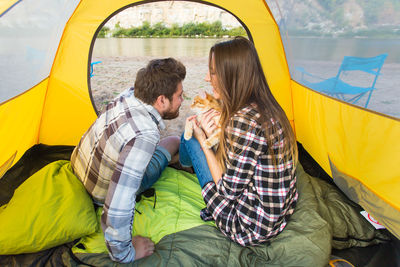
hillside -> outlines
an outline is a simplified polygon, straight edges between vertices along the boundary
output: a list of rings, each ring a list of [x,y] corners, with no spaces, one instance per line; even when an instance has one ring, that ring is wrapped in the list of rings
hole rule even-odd
[[[268,0],[269,5],[275,17],[280,24],[286,26],[289,32],[300,34],[324,33],[328,35],[343,35],[362,34],[367,32],[370,34],[383,34],[396,35],[400,37],[400,1],[396,0],[309,0],[305,1],[287,0],[279,0],[280,10],[276,7],[275,1]]]
[[[354,36],[400,37],[400,0],[394,0],[273,0],[266,0],[279,25],[285,27],[293,35],[303,35]],[[129,8],[111,18],[105,25],[112,30],[118,25],[123,28],[140,27],[145,21],[153,25],[160,23],[168,27],[175,25],[181,26],[188,23],[221,22],[223,27],[229,29],[241,26],[235,17],[221,9],[196,2],[176,1],[161,1],[163,2],[148,3]],[[275,5],[279,2],[279,8]]]

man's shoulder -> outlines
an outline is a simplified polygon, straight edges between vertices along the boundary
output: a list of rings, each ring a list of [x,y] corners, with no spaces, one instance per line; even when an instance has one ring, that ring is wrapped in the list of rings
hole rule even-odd
[[[117,95],[115,99],[117,99],[121,97],[129,97],[134,96],[134,88],[132,87],[130,88],[128,88],[124,90],[118,95]]]

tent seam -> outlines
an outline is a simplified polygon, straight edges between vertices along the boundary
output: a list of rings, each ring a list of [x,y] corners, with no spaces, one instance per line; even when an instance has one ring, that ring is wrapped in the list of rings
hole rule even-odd
[[[297,140],[296,130],[295,123],[294,100],[293,102],[293,91],[292,80],[288,64],[288,62],[285,51],[284,46],[282,41],[281,32],[279,27],[267,3],[266,4],[266,0],[261,0],[264,4],[265,5],[268,12],[272,18],[279,33],[281,46],[283,50],[283,54],[284,56],[287,69],[290,79],[289,86],[290,90],[291,110],[292,120],[288,119],[288,120],[293,122],[293,130],[296,140]],[[275,0],[275,2],[279,10],[279,6],[277,2]]]
[[[48,76],[46,76],[46,77],[30,88],[19,94],[11,98],[6,100],[6,101],[0,103],[0,107],[1,106],[17,98],[18,98],[34,89],[36,86],[42,83],[47,79],[50,77]]]
[[[67,28],[70,21],[74,16],[79,7],[82,2],[82,0],[80,0],[74,11],[71,15],[66,23],[58,45],[57,49],[48,77],[49,80],[47,86],[43,102],[42,111],[42,113],[40,119],[38,130],[36,143],[39,144],[40,136],[43,120],[43,116],[46,104],[47,98],[48,93],[51,81],[51,77],[53,72],[54,65],[56,61],[60,48],[61,44],[65,34]]]
[[[17,1],[10,6],[3,12],[0,14],[0,18],[1,17],[4,15],[18,4],[23,1],[21,0],[19,0]]]
[[[369,190],[381,200],[383,201],[390,206],[396,210],[400,212],[400,209],[397,207],[396,207],[386,199],[384,198],[379,194],[375,191],[373,190],[363,182],[355,177],[344,172],[335,166],[338,166],[334,163],[328,153],[328,158],[331,163],[332,161],[332,163],[335,167],[340,173],[344,174],[350,178],[355,180],[359,182],[360,184],[364,186]],[[333,181],[335,181],[335,177],[333,177]],[[333,173],[332,168],[330,168],[332,173]]]
[[[341,104],[347,105],[361,110],[367,112],[384,117],[390,119],[397,121],[400,121],[400,118],[395,117],[384,113],[380,113],[380,112],[365,108],[366,107],[361,107],[351,103],[343,101],[343,100],[336,98],[333,97],[317,91],[310,88],[306,86],[295,80],[293,80],[291,81],[297,84],[303,88],[319,95],[323,97],[325,97],[338,102]]]

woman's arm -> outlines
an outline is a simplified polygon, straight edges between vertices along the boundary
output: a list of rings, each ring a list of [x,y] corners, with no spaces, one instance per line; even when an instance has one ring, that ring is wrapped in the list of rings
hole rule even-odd
[[[198,124],[197,120],[193,118],[192,120],[193,124],[193,128],[194,136],[198,141],[200,144],[206,158],[209,169],[213,179],[216,184],[218,183],[222,176],[222,170],[219,164],[218,163],[216,156],[214,152],[211,148],[207,148],[203,145],[206,138],[207,138],[205,133],[198,125]]]
[[[222,176],[222,170],[217,160],[214,152],[211,148],[207,148],[202,146],[202,149],[204,153],[207,160],[208,165],[213,179],[216,184],[218,183]]]

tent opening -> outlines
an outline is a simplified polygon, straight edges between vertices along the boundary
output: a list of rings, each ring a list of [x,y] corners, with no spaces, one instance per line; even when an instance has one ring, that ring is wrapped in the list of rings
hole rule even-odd
[[[188,116],[190,112],[190,105],[193,97],[205,91],[211,92],[211,86],[204,80],[208,69],[208,57],[209,49],[217,42],[225,40],[236,35],[242,35],[247,37],[246,31],[238,20],[232,15],[223,9],[213,6],[192,2],[178,1],[163,1],[165,2],[149,3],[129,7],[109,18],[98,32],[93,47],[90,61],[89,82],[89,88],[97,113],[101,113],[107,104],[121,92],[126,89],[134,86],[135,77],[138,70],[143,67],[152,59],[158,58],[173,57],[181,61],[186,67],[187,74],[183,83],[185,100],[181,108],[181,116]],[[166,121],[168,134],[180,134],[184,128],[184,120]]]

